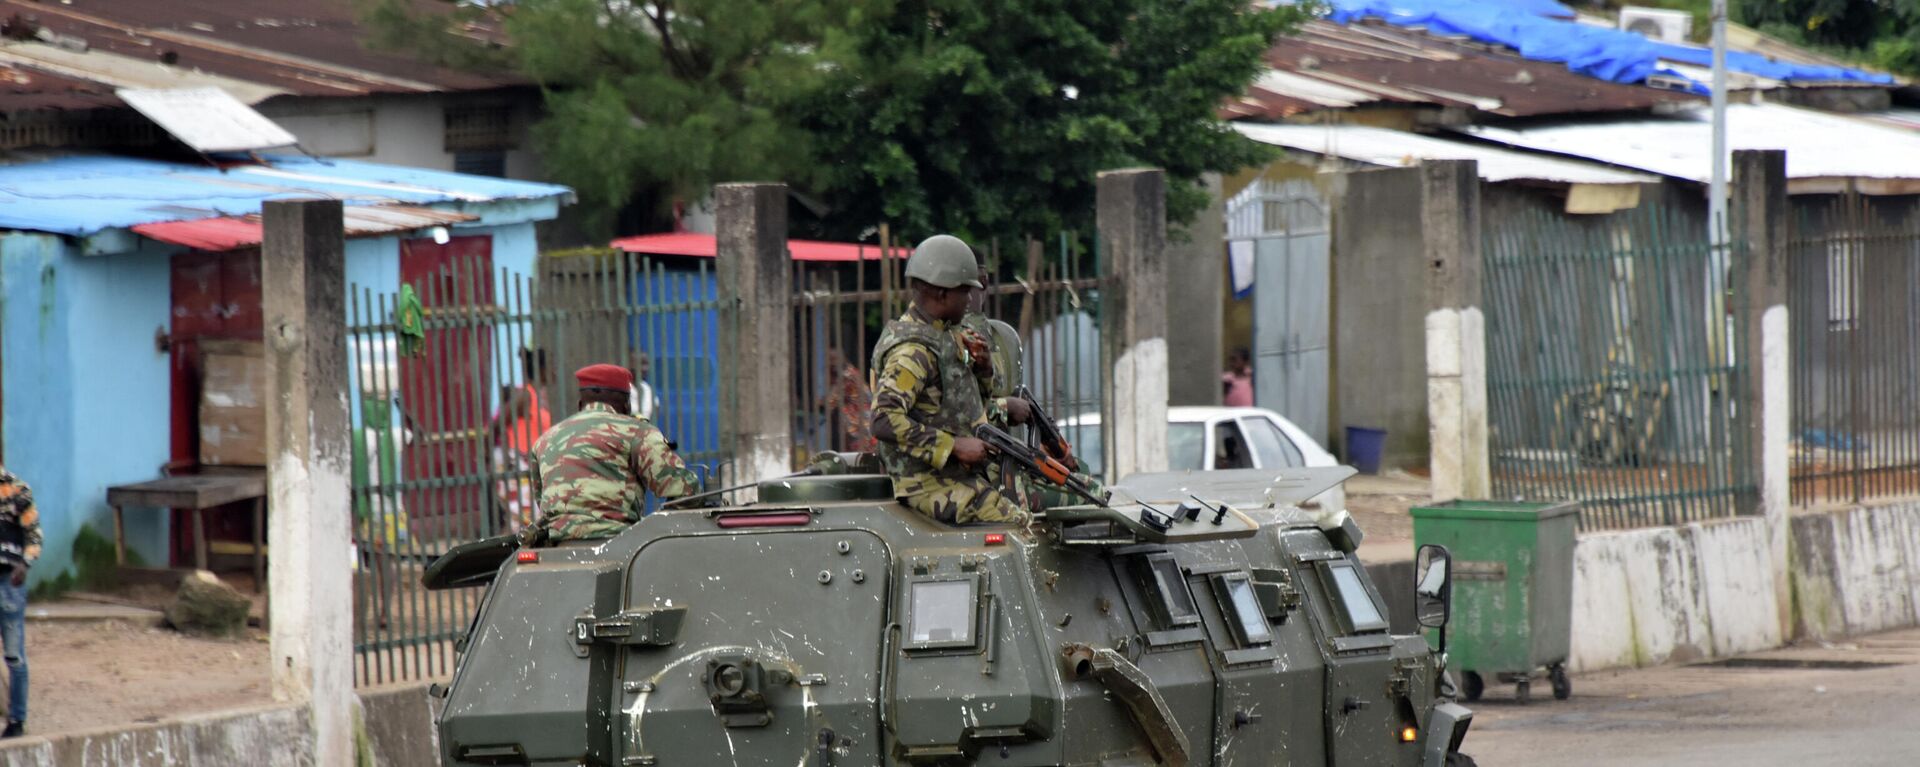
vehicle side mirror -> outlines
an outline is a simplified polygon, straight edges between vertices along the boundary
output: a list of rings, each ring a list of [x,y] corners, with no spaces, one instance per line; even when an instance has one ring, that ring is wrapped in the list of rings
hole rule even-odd
[[[1450,552],[1444,546],[1429,544],[1418,548],[1415,563],[1416,582],[1415,587],[1415,616],[1417,624],[1426,628],[1443,628],[1450,620],[1452,593],[1452,566]]]

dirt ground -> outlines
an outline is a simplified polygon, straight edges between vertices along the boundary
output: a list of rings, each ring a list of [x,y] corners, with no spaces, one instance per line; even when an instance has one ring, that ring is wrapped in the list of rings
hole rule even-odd
[[[30,676],[29,734],[44,735],[159,720],[184,714],[214,711],[271,701],[266,634],[251,629],[247,638],[231,640],[194,639],[166,628],[154,628],[121,621],[29,621],[27,627]]]
[[[1485,699],[1471,705],[1477,717],[1462,749],[1485,767],[1509,765],[1664,765],[1764,767],[1770,765],[1912,765],[1920,752],[1920,657],[1920,630],[1905,630],[1853,639],[1841,644],[1796,647],[1744,656],[1732,665],[1703,664],[1574,676],[1571,700],[1553,702],[1537,683],[1532,704],[1516,705],[1510,685],[1489,688]]]

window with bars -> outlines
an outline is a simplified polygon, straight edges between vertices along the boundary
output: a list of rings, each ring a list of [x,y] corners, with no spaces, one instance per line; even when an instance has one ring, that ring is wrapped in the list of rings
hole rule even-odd
[[[445,124],[444,141],[445,151],[457,153],[475,151],[503,151],[515,148],[512,126],[512,116],[509,107],[494,105],[448,107],[444,111]]]

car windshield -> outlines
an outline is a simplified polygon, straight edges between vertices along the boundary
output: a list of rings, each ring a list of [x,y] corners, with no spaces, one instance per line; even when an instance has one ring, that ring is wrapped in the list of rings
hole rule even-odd
[[[1199,423],[1175,423],[1168,424],[1168,451],[1169,469],[1177,471],[1182,470],[1200,470],[1205,468],[1203,462],[1204,458],[1205,438],[1204,425]]]

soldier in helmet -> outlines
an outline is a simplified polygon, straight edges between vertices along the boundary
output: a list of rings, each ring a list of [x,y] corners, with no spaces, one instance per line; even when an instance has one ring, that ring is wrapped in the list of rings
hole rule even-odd
[[[541,527],[551,541],[608,538],[622,532],[641,515],[644,490],[666,500],[697,492],[698,477],[688,469],[661,432],[648,421],[631,415],[628,408],[634,375],[625,367],[598,363],[581,369],[575,374],[579,390],[579,411],[543,433],[532,448],[538,464],[534,487],[543,516]]]
[[[975,255],[963,241],[948,235],[936,235],[918,245],[905,266],[913,303],[908,312],[887,325],[875,347],[876,371],[870,429],[901,501],[920,513],[950,524],[1023,522],[1027,513],[987,476],[988,453],[986,444],[972,435],[976,426],[987,421],[987,411],[972,358],[953,332],[967,312],[973,293],[980,288]],[[1024,422],[1025,408],[1009,407],[1009,422]]]

